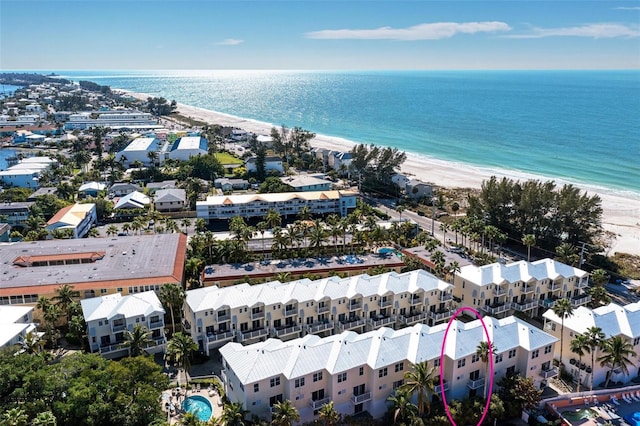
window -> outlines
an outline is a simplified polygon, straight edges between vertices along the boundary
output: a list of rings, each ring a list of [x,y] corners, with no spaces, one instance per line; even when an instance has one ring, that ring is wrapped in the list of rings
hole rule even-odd
[[[339,383],[343,382],[347,380],[347,373],[345,372],[343,373],[339,373],[338,376],[338,383]]]
[[[404,367],[404,363],[402,362],[395,364],[395,372],[398,372],[403,371]]]
[[[512,366],[507,368],[506,373],[507,376],[510,376],[515,374],[515,366]]]
[[[270,397],[270,403],[269,401],[270,406],[274,406],[274,405],[283,401],[283,395],[281,394],[280,394]]]
[[[280,386],[280,377],[275,377],[277,378],[272,378],[270,381],[270,387]]]
[[[434,367],[439,367],[440,365],[440,358],[436,358],[434,361]]]
[[[639,344],[640,344],[640,337],[636,337],[633,341],[633,345],[635,346]]]
[[[460,368],[464,367],[466,363],[466,359],[460,359],[459,361],[458,359],[457,367]]]
[[[537,348],[536,350],[532,351],[531,355],[531,359],[534,359],[538,357],[539,355],[539,351]]]
[[[553,345],[547,345],[544,350],[544,354],[547,354],[551,352],[552,346]]]
[[[404,382],[403,378],[402,380],[394,381],[393,384],[392,388],[395,389],[399,388],[399,387],[403,386]]]
[[[255,393],[259,392],[259,384],[257,383],[255,384],[254,384],[253,388]]]
[[[511,349],[513,350],[510,350],[508,354],[508,358],[510,359],[516,356],[516,349]]]
[[[364,374],[364,367],[360,367],[359,370],[359,376],[363,376]]]
[[[313,374],[313,382],[317,382],[322,380],[323,378],[323,374],[322,372],[318,372]]]
[[[303,378],[298,378],[300,379],[295,379],[294,383],[295,387],[296,388],[297,388],[301,387],[305,385],[305,379]]]
[[[387,376],[388,370],[387,372],[387,367],[380,369],[379,372],[379,378],[386,376]]]
[[[472,357],[472,363],[474,363],[478,362],[480,358],[477,354],[473,354]]]
[[[503,358],[503,354],[500,354],[495,356],[495,363],[497,363],[502,362]]]

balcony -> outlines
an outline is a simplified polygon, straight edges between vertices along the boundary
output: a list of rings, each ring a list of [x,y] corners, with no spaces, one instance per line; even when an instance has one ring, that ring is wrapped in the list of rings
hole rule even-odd
[[[558,374],[558,369],[557,367],[553,367],[545,370],[544,369],[540,371],[540,376],[541,376],[546,379],[553,378],[551,377],[556,377]]]
[[[222,315],[218,315],[217,320],[218,323],[229,321],[230,321],[231,317],[230,313]]]
[[[511,305],[510,301],[505,303],[492,306],[482,306],[481,309],[491,315],[496,315],[507,312],[511,309]]]
[[[505,295],[506,294],[506,290],[501,287],[497,286],[493,288],[493,294],[497,296]]]
[[[570,299],[573,306],[575,307],[580,306],[586,304],[591,301],[592,297],[589,295],[581,295]]]
[[[441,293],[440,297],[439,298],[440,301],[443,302],[452,300],[453,296],[452,293]]]
[[[331,398],[327,397],[319,400],[311,400],[310,402],[310,406],[311,406],[313,410],[317,410],[331,401]]]
[[[367,322],[363,319],[356,319],[354,320],[347,320],[343,322],[338,322],[337,325],[338,329],[340,332],[350,330],[364,326]]]
[[[559,283],[555,283],[549,283],[548,287],[550,291],[555,291],[560,289],[561,288],[561,284]]]
[[[307,325],[307,333],[310,334],[315,334],[323,332],[328,330],[332,330],[335,326],[335,324],[331,322],[327,321],[325,322],[314,322],[313,324]]]
[[[126,323],[119,324],[117,325],[114,323],[112,323],[112,328],[111,326],[112,332],[116,333],[122,331],[123,331],[127,328]]]
[[[191,325],[187,320],[183,319],[182,324],[183,330],[188,333],[190,333],[191,327]]]
[[[208,334],[207,337],[207,343],[209,344],[218,342],[226,340],[230,340],[234,338],[235,336],[235,331],[229,331],[225,332]]]
[[[283,308],[283,313],[285,317],[290,317],[296,315],[297,315],[298,311],[297,307],[292,307],[294,308],[284,309]]]
[[[259,310],[261,311],[253,312],[252,310],[250,318],[253,320],[264,318],[264,310]]]
[[[368,323],[375,329],[391,324],[395,323],[396,321],[396,317],[394,316],[390,316],[388,317],[379,317],[378,319],[374,319],[372,318],[368,319]]]
[[[298,333],[302,330],[302,326],[300,325],[295,325],[291,326],[277,329],[273,328],[273,333],[276,337],[280,337],[296,333]]]
[[[428,312],[428,317],[436,322],[446,320],[452,317],[455,312],[453,310],[447,309],[448,310],[444,310],[435,312]]]
[[[151,330],[164,327],[164,321],[161,319],[154,321],[150,321],[148,326],[149,330]]]
[[[360,302],[356,302],[358,303],[352,303],[349,305],[349,309],[352,313],[352,311],[360,310],[362,307],[362,303]]]
[[[442,386],[439,384],[435,386],[434,390],[436,394],[440,394],[449,390],[449,386],[447,381],[445,380],[443,385]]]
[[[248,331],[239,333],[239,339],[241,342],[244,341],[262,337],[268,335],[268,330],[266,329],[257,329],[259,330]]]
[[[127,351],[127,348],[123,346],[122,342],[117,342],[119,343],[104,345],[100,346],[99,350],[100,354],[104,354],[109,353],[121,351]]]
[[[379,301],[379,306],[382,308],[388,307],[392,306],[393,302],[394,301],[390,298],[385,299],[387,300],[381,299]]]
[[[588,287],[588,280],[584,279],[585,280],[580,280],[575,284],[575,288],[577,288],[579,289]]]
[[[425,312],[419,312],[421,313],[416,313],[412,315],[406,316],[400,316],[400,320],[403,324],[408,325],[417,324],[415,323],[423,322],[427,317],[427,313]]]
[[[479,378],[474,380],[469,380],[469,382],[467,384],[468,388],[473,389],[478,389],[483,387],[484,385],[485,379],[483,378]]]
[[[534,292],[535,288],[533,285],[526,285],[524,286],[523,286],[521,291],[526,294]]]
[[[371,392],[367,392],[362,394],[358,395],[353,394],[351,398],[352,403],[355,404],[360,404],[368,401],[371,400]]]
[[[423,303],[422,297],[418,297],[420,296],[416,297],[411,297],[410,300],[410,305],[414,306]]]
[[[553,307],[555,304],[557,299],[546,299],[542,300],[539,300],[539,306],[545,308],[553,308]]]
[[[521,303],[519,302],[512,302],[512,308],[516,310],[521,312],[532,309],[536,308],[538,306],[538,302],[534,300],[529,300]]]
[[[159,346],[166,344],[166,339],[164,336],[153,339],[151,340],[153,341],[144,346],[144,349],[146,349]]]
[[[326,304],[324,305],[317,305],[316,309],[317,313],[326,313],[330,311],[330,305]]]

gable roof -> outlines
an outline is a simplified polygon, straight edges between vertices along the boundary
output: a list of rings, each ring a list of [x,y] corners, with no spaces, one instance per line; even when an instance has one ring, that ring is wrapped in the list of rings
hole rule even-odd
[[[147,316],[155,312],[164,314],[165,311],[154,290],[145,292],[123,296],[119,293],[112,294],[100,297],[85,299],[80,300],[84,318],[86,322],[102,319],[110,319],[120,315],[129,318],[142,315]]]
[[[186,198],[186,191],[183,189],[172,188],[170,189],[161,189],[157,191],[154,200],[155,203],[164,202],[170,202],[174,201],[181,202],[185,202]]]

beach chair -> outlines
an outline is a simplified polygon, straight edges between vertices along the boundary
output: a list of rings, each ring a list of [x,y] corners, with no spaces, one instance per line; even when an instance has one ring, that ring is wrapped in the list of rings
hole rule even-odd
[[[633,393],[635,392],[630,392],[629,395],[630,399],[634,400],[632,401],[640,402],[640,398],[638,396]]]
[[[613,394],[610,398],[610,401],[614,404],[618,406],[620,405],[620,404],[617,399]]]
[[[622,395],[622,399],[627,403],[631,403],[632,402],[631,399],[628,398],[626,394],[623,393]]]
[[[201,386],[198,382],[198,384],[196,384],[196,391],[199,392],[201,391]]]
[[[640,400],[640,390],[639,390],[637,392],[636,390],[636,395]]]

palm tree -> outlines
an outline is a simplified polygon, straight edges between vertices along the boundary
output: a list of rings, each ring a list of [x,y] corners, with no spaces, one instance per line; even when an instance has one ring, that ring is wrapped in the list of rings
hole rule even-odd
[[[302,221],[306,221],[311,219],[312,217],[312,213],[311,209],[307,206],[303,206],[298,212],[297,214],[297,218]]]
[[[44,344],[39,334],[35,331],[31,331],[24,336],[20,336],[19,346],[20,346],[22,352],[29,354],[37,354],[41,352],[43,348]]]
[[[433,367],[429,367],[426,361],[419,362],[421,363],[414,364],[412,370],[406,372],[404,377],[406,382],[403,386],[411,395],[416,394],[418,402],[417,406],[419,415],[423,416],[426,410],[429,414],[431,410],[430,401],[435,391],[435,381],[438,371]]]
[[[184,228],[185,232],[184,231],[185,235],[188,235],[188,226],[189,228],[192,224],[191,220],[189,218],[185,218],[181,220],[181,224]]]
[[[324,228],[322,223],[320,221],[316,221],[314,226],[311,232],[309,242],[311,247],[315,248],[316,252],[316,256],[320,256],[320,250],[325,242],[326,240],[327,234]]]
[[[191,412],[187,412],[181,417],[177,424],[178,424],[182,426],[203,426],[205,423],[199,419],[197,415],[195,413]]]
[[[109,236],[116,235],[118,232],[118,228],[114,225],[109,225],[106,230],[106,234]]]
[[[49,308],[52,304],[51,300],[48,298],[44,296],[40,296],[37,302],[36,307],[38,309],[42,312],[43,315]]]
[[[534,234],[526,234],[522,236],[522,242],[526,247],[527,245],[527,261],[530,262],[530,257],[531,247],[535,245],[536,243],[536,238]]]
[[[484,394],[484,398],[487,398],[488,385],[488,381],[490,377],[489,366],[490,366],[490,362],[493,363],[493,357],[497,354],[497,349],[494,345],[489,343],[485,341],[481,341],[478,345],[476,349],[476,354],[485,365],[485,373]]]
[[[285,400],[277,403],[273,406],[272,420],[271,424],[277,426],[291,426],[294,422],[298,422],[300,419],[299,413],[293,404],[289,400]]]
[[[561,323],[560,349],[560,364],[561,371],[563,368],[563,348],[564,326],[564,319],[573,316],[573,306],[568,299],[564,298],[564,299],[557,300],[552,309],[554,314],[561,318]]]
[[[152,343],[153,343],[152,332],[148,330],[140,324],[136,324],[132,331],[126,330],[124,332],[124,342],[122,343],[122,347],[127,348],[131,357],[136,357],[145,353],[144,349]]]
[[[590,391],[594,390],[593,389],[593,384],[595,373],[595,359],[596,351],[601,347],[606,336],[600,327],[593,326],[588,328],[584,334],[587,340],[586,351],[591,354],[591,370]]]
[[[335,410],[333,401],[330,401],[322,406],[318,411],[319,417],[322,421],[324,426],[337,426],[341,419],[341,415]]]
[[[601,366],[610,366],[610,367],[605,384],[605,388],[607,388],[611,378],[614,369],[619,367],[625,375],[629,375],[629,366],[634,364],[634,361],[630,358],[636,355],[633,345],[622,336],[618,335],[605,340],[603,346],[602,345],[603,355],[597,359],[599,360]]]
[[[399,214],[399,221],[402,221],[402,214],[405,210],[404,206],[401,205],[397,207],[396,210]]]
[[[590,274],[590,278],[593,283],[597,286],[601,286],[607,282],[608,281],[608,277],[606,271],[602,269],[598,269],[594,271]]]
[[[452,261],[448,266],[448,271],[450,275],[451,273],[451,283],[453,283],[454,279],[456,273],[460,272],[461,269],[459,263],[456,261]]]
[[[261,235],[262,244],[262,248],[263,252],[265,250],[264,243],[264,236],[265,232],[267,229],[267,223],[264,221],[262,221],[256,224],[256,231],[260,233]]]
[[[123,233],[124,231],[128,236],[129,231],[133,228],[131,228],[131,223],[127,222],[123,224],[121,229],[122,229]]]
[[[51,411],[45,411],[38,414],[31,422],[31,426],[57,426],[57,419]]]
[[[245,417],[248,411],[243,409],[242,403],[228,403],[224,405],[223,412],[221,418],[225,426],[245,426]]]
[[[579,257],[576,247],[568,243],[562,243],[560,246],[556,247],[556,253],[557,255],[555,259],[562,263],[573,266],[579,261]]]
[[[570,342],[570,347],[571,351],[579,356],[579,365],[582,364],[581,360],[583,355],[585,354],[588,348],[588,339],[586,335],[578,333]],[[581,382],[580,373],[580,369],[578,369],[577,388],[576,392],[580,393],[580,386]]]
[[[27,426],[28,422],[28,417],[24,410],[17,408],[13,408],[5,412],[4,412],[0,418],[0,425],[7,426]]]
[[[67,316],[67,322],[70,318],[69,311],[69,307],[80,295],[79,291],[74,290],[73,286],[66,284],[60,286],[55,290],[57,294],[52,299],[57,301],[57,305],[61,308],[62,312]]]
[[[396,424],[400,423],[405,425],[411,419],[416,417],[418,414],[418,407],[411,402],[411,393],[402,387],[397,389],[395,393],[386,400],[391,403],[390,411],[391,409],[393,412],[393,423]]]
[[[440,223],[439,229],[443,232],[443,244],[446,248],[446,234],[450,229],[449,225],[448,224],[443,222],[444,223]]]
[[[587,289],[586,293],[591,296],[591,301],[589,305],[592,308],[596,308],[603,305],[607,304],[611,302],[611,298],[608,293],[604,286],[597,285]]]
[[[186,384],[188,385],[188,371],[191,365],[191,352],[198,350],[198,344],[194,341],[190,335],[184,334],[181,332],[176,332],[167,344],[167,348],[165,356],[167,359],[171,360],[182,369],[185,373]]]
[[[267,212],[265,216],[265,221],[269,227],[269,228],[273,229],[273,228],[281,226],[282,220],[281,215],[275,209],[271,208]]]
[[[174,308],[181,307],[183,303],[186,296],[182,288],[177,285],[173,283],[164,284],[160,289],[159,297],[166,310],[170,312],[173,333],[175,334],[175,327]]]

